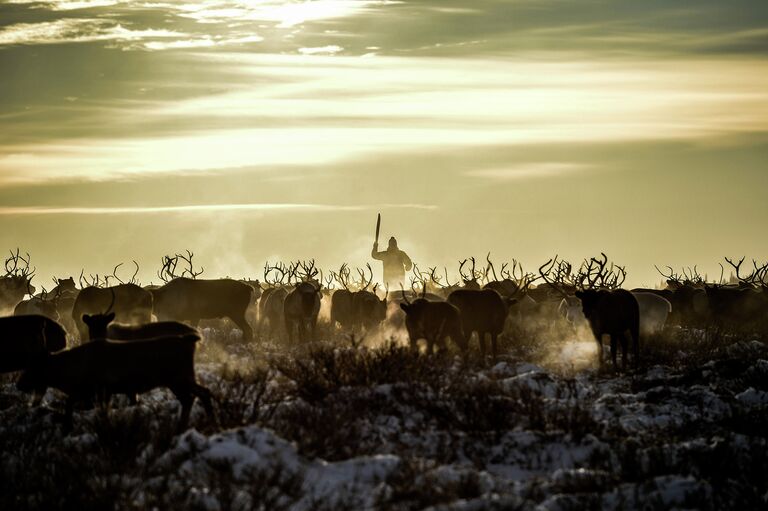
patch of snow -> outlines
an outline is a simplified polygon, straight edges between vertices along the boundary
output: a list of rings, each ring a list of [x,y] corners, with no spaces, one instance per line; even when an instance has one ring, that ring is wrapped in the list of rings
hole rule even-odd
[[[751,387],[746,390],[740,393],[735,396],[737,400],[744,404],[754,406],[763,406],[768,405],[768,392],[757,390]]]

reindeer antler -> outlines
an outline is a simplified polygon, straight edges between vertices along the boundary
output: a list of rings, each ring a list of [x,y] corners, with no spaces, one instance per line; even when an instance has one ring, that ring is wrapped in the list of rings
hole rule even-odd
[[[178,255],[174,256],[166,255],[161,260],[162,264],[162,268],[157,272],[158,277],[164,282],[167,283],[174,279],[179,277],[175,272],[179,257]]]
[[[181,275],[182,277],[185,275],[189,275],[190,278],[195,279],[204,272],[204,268],[201,266],[199,271],[195,272],[192,260],[194,255],[191,251],[187,249],[186,251],[187,255],[186,257],[180,254],[176,254],[176,257],[181,259],[187,263],[188,267],[189,268],[185,268]]]
[[[368,279],[366,279],[365,269],[362,270],[358,268],[357,271],[360,277],[359,288],[361,290],[366,290],[370,286],[373,281],[373,272],[371,267],[369,263],[367,263],[366,266],[370,275]]]
[[[6,276],[22,277],[30,280],[36,271],[36,267],[33,267],[30,271],[30,264],[31,258],[28,252],[26,254],[26,258],[20,254],[20,249],[18,247],[16,252],[10,251],[10,257],[5,259]],[[19,261],[25,264],[23,268],[19,268]]]

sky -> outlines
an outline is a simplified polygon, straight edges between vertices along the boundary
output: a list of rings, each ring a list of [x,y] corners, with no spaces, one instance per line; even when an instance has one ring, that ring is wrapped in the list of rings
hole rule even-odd
[[[574,261],[603,253],[627,268],[629,285],[655,285],[661,280],[653,266],[694,266],[712,276],[725,256],[767,260],[768,178],[768,4],[763,0],[579,0],[321,0],[299,1],[273,0],[0,0],[0,249],[29,251],[43,286],[56,276],[111,272],[116,263],[138,261],[142,282],[156,281],[162,255],[192,250],[206,277],[260,277],[265,261],[315,258],[325,268],[369,263],[377,212],[382,214],[382,246],[392,234],[418,264],[456,269],[458,259],[490,253],[496,262],[519,260],[530,271],[556,254]]]

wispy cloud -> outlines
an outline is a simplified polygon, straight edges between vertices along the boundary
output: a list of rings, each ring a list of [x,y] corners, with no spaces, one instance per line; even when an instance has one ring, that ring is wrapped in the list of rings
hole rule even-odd
[[[80,101],[70,106],[74,122],[81,130],[77,138],[0,145],[0,184],[30,180],[83,178],[106,180],[147,173],[275,165],[322,165],[372,155],[455,147],[481,148],[496,145],[586,144],[658,140],[707,140],[726,136],[768,131],[768,63],[756,60],[712,60],[536,63],[509,59],[486,60],[397,57],[361,58],[333,56],[258,55],[225,53],[198,57],[207,64],[187,77],[204,91],[207,83],[214,92],[201,93],[187,99],[170,98],[153,102],[115,101],[101,116],[112,126],[133,126],[118,137],[106,137],[98,121],[84,126],[79,120],[105,106]],[[222,88],[219,72],[231,78],[231,85]],[[30,122],[28,138],[33,140],[39,127]],[[21,126],[11,118],[6,120],[18,134]]]
[[[398,3],[394,1],[380,0],[324,0],[302,1],[268,0],[256,2],[250,2],[219,0],[211,1],[205,1],[155,4],[165,6],[170,9],[177,9],[180,16],[190,18],[200,23],[218,23],[252,21],[272,22],[283,28],[290,28],[307,22],[346,17],[374,7]]]
[[[133,30],[126,28],[120,24],[110,20],[82,18],[66,18],[50,22],[13,24],[0,30],[0,46],[7,45],[22,45],[51,44],[65,42],[120,41],[130,42],[145,39],[154,39],[188,37],[186,34],[164,29],[149,29]]]
[[[262,203],[258,204],[215,204],[172,206],[103,207],[37,207],[33,206],[23,207],[0,207],[0,216],[29,216],[52,215],[124,215],[128,214],[191,213],[252,212],[307,212],[311,213],[369,211],[391,209],[401,209],[430,210],[437,209],[436,205],[423,204],[389,204],[367,205],[344,205],[301,203]]]
[[[464,174],[470,177],[477,177],[500,181],[504,181],[524,179],[550,178],[585,170],[592,167],[586,164],[562,162],[532,162],[530,163],[516,164],[501,168],[480,169],[468,171]]]
[[[0,30],[0,47],[14,45],[32,45],[66,43],[79,43],[101,41],[109,42],[127,50],[155,50],[207,48],[215,46],[248,44],[262,42],[264,38],[254,33],[231,31],[223,35],[198,35],[166,29],[132,29],[112,20],[92,18],[66,18],[49,22],[13,24]]]
[[[315,47],[299,48],[298,52],[304,55],[328,54],[332,55],[340,52],[344,49],[340,46],[336,45],[327,45],[329,46]]]
[[[29,4],[36,8],[47,9],[58,11],[64,11],[113,6],[124,2],[124,0],[5,0],[10,4]]]

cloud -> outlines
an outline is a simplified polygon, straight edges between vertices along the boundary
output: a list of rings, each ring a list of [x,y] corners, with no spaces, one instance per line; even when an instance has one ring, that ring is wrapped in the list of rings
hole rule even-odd
[[[522,179],[531,179],[555,177],[588,169],[592,166],[579,163],[557,162],[533,162],[529,163],[515,164],[506,167],[474,170],[468,171],[464,174],[470,177],[478,177],[493,180],[502,181],[506,181]]]
[[[171,206],[102,207],[39,207],[31,206],[9,207],[0,207],[0,216],[81,215],[115,215],[138,214],[177,213],[187,214],[192,213],[254,212],[306,212],[310,213],[367,211],[387,209],[404,209],[427,210],[437,209],[437,206],[426,204],[394,204],[360,205],[307,204],[297,203],[261,203],[259,204],[214,204]]]
[[[20,23],[4,27],[0,32],[0,46],[11,45],[21,45],[52,44],[66,42],[119,41],[129,42],[144,39],[153,39],[187,37],[181,33],[163,29],[159,30],[154,29],[132,30],[124,27],[120,24],[110,20],[81,18],[66,18],[56,21],[36,23]]]
[[[289,28],[309,22],[347,17],[377,7],[400,2],[381,0],[330,0],[292,1],[269,0],[258,2],[207,1],[176,4],[165,4],[171,9],[178,9],[179,16],[192,19],[200,23],[223,23],[235,21],[251,21],[272,22],[281,28]]]
[[[83,43],[99,41],[109,41],[124,49],[161,50],[203,48],[216,46],[245,44],[261,42],[264,38],[252,32],[242,33],[233,32],[228,35],[203,35],[197,36],[187,33],[164,29],[130,29],[115,21],[91,18],[67,18],[50,22],[13,24],[0,30],[0,46],[69,43]]]
[[[305,55],[327,54],[332,55],[340,52],[344,49],[340,46],[336,45],[327,45],[329,46],[317,47],[305,48],[301,48],[298,50],[300,54]]]
[[[52,1],[38,0],[5,0],[10,4],[30,4],[35,8],[43,9],[44,8],[56,11],[64,11],[113,6],[124,2],[120,0],[56,0]]]
[[[0,184],[19,181],[80,178],[104,180],[149,173],[269,165],[327,165],[368,155],[465,147],[480,151],[492,145],[528,146],[561,143],[584,144],[615,142],[682,140],[701,141],[768,131],[768,63],[756,60],[608,61],[533,62],[509,59],[488,60],[382,56],[375,59],[335,56],[257,55],[229,52],[194,55],[182,61],[186,81],[196,87],[189,97],[164,96],[149,101],[137,92],[135,97],[89,102],[85,97],[72,104],[61,98],[66,107],[41,106],[34,122],[15,116],[0,118],[0,129],[14,132],[17,141],[0,145]],[[120,89],[147,87],[183,92],[187,85],[159,78],[156,83],[138,82],[128,75]],[[105,84],[114,89],[119,82],[113,80]]]

